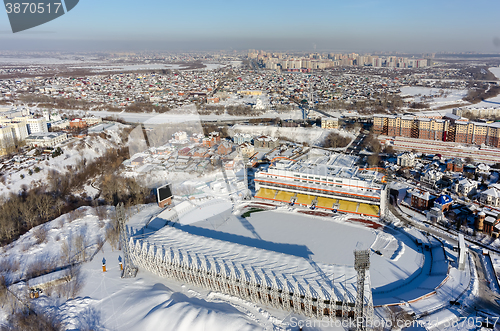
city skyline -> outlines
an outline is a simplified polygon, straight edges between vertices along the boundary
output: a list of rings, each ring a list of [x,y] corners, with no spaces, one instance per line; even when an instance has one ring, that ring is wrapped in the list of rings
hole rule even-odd
[[[441,1],[436,3],[426,0],[410,4],[391,1],[359,1],[352,3],[318,1],[306,4],[298,1],[253,2],[240,4],[223,1],[179,3],[116,1],[99,2],[90,0],[80,2],[76,8],[57,19],[32,29],[14,34],[11,32],[6,12],[0,22],[0,42],[2,50],[60,50],[65,51],[132,50],[158,50],[177,51],[230,49],[241,50],[251,48],[273,50],[328,51],[353,51],[362,52],[391,51],[410,52],[471,51],[487,53],[500,53],[499,24],[495,17],[500,7],[496,2]]]

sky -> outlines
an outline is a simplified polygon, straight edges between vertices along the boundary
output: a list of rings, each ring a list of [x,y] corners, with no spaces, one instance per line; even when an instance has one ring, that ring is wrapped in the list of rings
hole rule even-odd
[[[75,8],[59,18],[34,28],[13,34],[6,12],[0,13],[0,50],[47,50],[76,51],[157,50],[176,51],[250,49],[315,51],[350,51],[363,52],[386,51],[414,52],[467,51],[500,53],[500,0],[451,1],[445,0],[395,1],[391,0],[309,1],[299,0],[277,1],[270,0],[236,1],[213,0],[209,1],[187,0],[183,1],[153,0],[138,1],[126,0],[81,0]]]

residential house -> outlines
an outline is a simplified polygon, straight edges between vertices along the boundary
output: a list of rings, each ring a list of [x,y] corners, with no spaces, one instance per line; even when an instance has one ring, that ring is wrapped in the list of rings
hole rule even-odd
[[[497,187],[496,185],[492,185],[486,190],[480,193],[480,203],[496,207],[500,207],[500,191]]]
[[[464,165],[462,160],[458,158],[456,158],[449,160],[447,163],[447,168],[446,166],[447,171],[456,172],[463,172],[463,169]]]
[[[408,192],[411,194],[411,206],[414,208],[422,210],[427,209],[430,207],[435,196],[431,195],[429,192],[417,189],[413,189]]]
[[[478,182],[477,181],[462,177],[460,177],[454,181],[454,183],[452,186],[452,191],[461,196],[469,196],[473,195],[477,193]]]
[[[414,167],[416,162],[416,160],[415,155],[411,152],[406,152],[399,155],[398,154],[397,161],[397,165],[403,167]]]

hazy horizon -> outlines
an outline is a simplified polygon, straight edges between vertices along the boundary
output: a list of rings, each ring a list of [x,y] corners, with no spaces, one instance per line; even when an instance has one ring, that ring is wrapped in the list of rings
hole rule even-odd
[[[366,0],[353,2],[321,1],[306,3],[294,0],[268,2],[259,0],[251,3],[235,3],[223,1],[202,2],[197,0],[180,3],[170,3],[151,1],[145,3],[111,0],[104,2],[86,0],[79,3],[73,10],[54,20],[29,30],[12,34],[6,12],[0,22],[0,50],[34,51],[38,50],[71,51],[125,51],[150,50],[166,51],[235,50],[254,49],[312,51],[401,52],[413,53],[430,52],[467,52],[500,53],[500,24],[496,16],[500,9],[500,3],[482,0],[474,2],[461,1],[441,1],[437,3],[427,0],[409,3],[394,1],[374,1]]]

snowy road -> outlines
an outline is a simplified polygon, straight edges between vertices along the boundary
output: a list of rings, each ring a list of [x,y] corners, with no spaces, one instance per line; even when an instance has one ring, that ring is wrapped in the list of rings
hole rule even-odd
[[[479,293],[476,298],[474,305],[474,309],[477,311],[490,311],[494,312],[500,317],[500,306],[498,303],[500,299],[500,294],[491,290],[490,286],[490,282],[486,276],[487,272],[484,265],[481,260],[477,252],[471,249],[470,252],[474,259],[478,275],[479,283]]]

